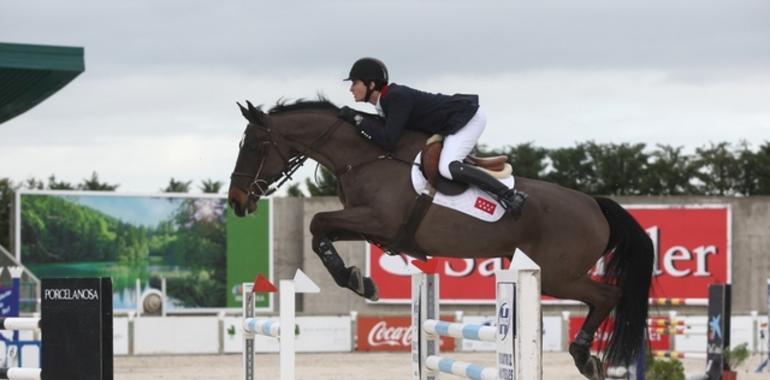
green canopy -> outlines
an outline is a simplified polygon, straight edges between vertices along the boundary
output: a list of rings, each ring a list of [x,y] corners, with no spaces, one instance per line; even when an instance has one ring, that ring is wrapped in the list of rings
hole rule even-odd
[[[0,43],[0,124],[32,108],[62,88],[77,76],[84,71],[84,49],[80,47],[71,47],[36,45]]]

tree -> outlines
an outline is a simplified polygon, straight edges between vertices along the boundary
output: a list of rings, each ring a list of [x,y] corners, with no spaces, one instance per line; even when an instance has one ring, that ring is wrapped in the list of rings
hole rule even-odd
[[[104,183],[99,181],[98,174],[94,171],[89,179],[83,179],[83,181],[76,187],[81,190],[94,191],[112,191],[116,190],[119,186],[118,184],[109,184],[105,182]]]
[[[669,145],[658,145],[656,150],[649,155],[649,162],[642,181],[642,194],[651,195],[681,195],[697,193],[697,189],[691,183],[691,179],[695,177],[696,169],[692,162],[692,157],[682,153],[683,147],[673,147]]]
[[[43,181],[40,180],[33,177],[31,177],[27,179],[22,187],[26,189],[33,190],[41,190],[45,189],[45,185]]]
[[[332,173],[323,167],[320,167],[320,179],[317,175],[319,171],[316,170],[315,181],[311,181],[308,177],[305,182],[308,192],[311,197],[316,196],[337,196],[337,180]]]
[[[214,194],[219,193],[223,185],[223,182],[219,181],[215,181],[211,179],[205,179],[207,180],[203,180],[201,184],[200,189],[203,193],[210,193]]]
[[[765,142],[758,150],[755,154],[756,167],[757,187],[755,195],[770,195],[770,142]]]
[[[547,156],[547,150],[543,148],[535,147],[532,142],[528,142],[514,146],[507,146],[501,149],[490,149],[483,145],[478,145],[476,151],[481,156],[504,155],[508,157],[508,162],[513,166],[513,175],[536,179],[540,179],[544,177],[547,164],[545,160]]]
[[[0,178],[0,245],[7,248],[10,248],[11,214],[12,210],[11,208],[16,187],[9,178]]]
[[[299,189],[300,183],[294,183],[290,185],[289,186],[287,190],[287,196],[290,197],[304,198],[306,196],[300,188]]]
[[[170,180],[168,185],[161,191],[168,193],[187,193],[190,191],[190,187],[193,181],[177,181],[172,177]]]
[[[722,196],[734,194],[736,186],[736,178],[738,178],[738,163],[731,150],[731,146],[728,142],[723,142],[718,144],[710,143],[710,147],[697,148],[695,163],[697,169],[695,175],[701,183],[700,187],[702,192],[707,195],[718,195]]]
[[[74,190],[75,188],[72,184],[64,181],[57,181],[55,176],[52,174],[48,179],[48,184],[47,188],[53,190]]]
[[[594,169],[587,152],[587,145],[584,143],[579,143],[576,147],[568,148],[559,148],[548,151],[548,156],[551,161],[552,170],[546,176],[546,180],[553,182],[565,187],[589,193],[593,193],[595,187],[595,174]]]
[[[735,155],[737,170],[735,181],[735,189],[738,194],[746,196],[756,195],[759,185],[760,178],[758,176],[758,159],[756,154],[750,150],[748,142],[742,141],[740,144],[738,149],[735,153]]]
[[[648,155],[644,152],[645,144],[641,143],[632,145],[626,143],[620,144],[598,144],[590,142],[585,145],[587,154],[593,166],[595,181],[591,193],[606,195],[633,195],[641,193],[641,180],[646,169],[648,159]]]

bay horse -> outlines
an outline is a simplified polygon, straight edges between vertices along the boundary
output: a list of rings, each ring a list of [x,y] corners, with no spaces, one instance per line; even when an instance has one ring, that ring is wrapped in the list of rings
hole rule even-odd
[[[412,239],[422,251],[436,257],[478,258],[505,257],[510,258],[518,247],[541,267],[543,294],[558,298],[576,300],[585,303],[589,310],[580,332],[570,345],[569,350],[579,371],[588,379],[603,379],[607,365],[628,365],[634,361],[646,340],[649,290],[652,276],[653,246],[649,237],[632,216],[615,202],[607,198],[595,197],[548,182],[516,177],[515,182],[518,189],[530,195],[519,219],[507,215],[497,222],[486,222],[438,205],[430,206]],[[300,100],[292,104],[280,103],[266,112],[248,102],[247,107],[239,106],[248,123],[243,135],[228,194],[228,203],[238,217],[256,212],[256,201],[274,192],[273,183],[283,184],[307,158],[313,159],[336,176],[343,210],[316,213],[311,221],[312,247],[338,285],[375,301],[377,297],[377,286],[356,267],[346,267],[334,247],[335,240],[366,240],[385,247],[392,243],[415,204],[417,195],[411,184],[410,172],[415,158],[429,136],[409,130],[405,131],[394,152],[386,152],[363,138],[354,126],[338,118],[338,107],[323,98],[313,101]],[[595,332],[605,330],[610,338],[602,347],[602,360],[590,354]],[[605,274],[600,281],[593,280],[589,272],[601,257],[606,256]],[[612,311],[614,315],[613,327],[602,324]],[[417,251],[408,247],[403,252],[420,258]]]

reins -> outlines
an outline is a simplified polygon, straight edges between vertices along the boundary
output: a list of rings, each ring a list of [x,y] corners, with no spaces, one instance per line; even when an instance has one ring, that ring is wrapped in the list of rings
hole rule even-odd
[[[344,121],[339,118],[328,127],[324,131],[309,147],[304,146],[299,150],[300,154],[294,157],[287,159],[283,153],[278,149],[278,145],[273,138],[272,122],[268,117],[266,126],[251,122],[250,126],[262,129],[267,135],[267,140],[263,141],[262,145],[267,147],[260,161],[257,172],[254,176],[245,173],[234,171],[230,177],[241,177],[254,178],[248,189],[248,199],[255,201],[261,197],[271,195],[286,182],[292,179],[292,175],[303,165],[309,157],[309,153],[315,153],[321,156],[320,147],[327,142]],[[384,159],[396,161],[409,165],[417,165],[412,162],[394,156],[389,152],[355,164],[347,164],[334,173],[338,180],[353,170]],[[278,153],[284,164],[282,171],[277,175],[270,178],[259,179],[271,146]],[[275,187],[269,187],[274,181],[279,181]],[[277,134],[281,139],[283,137]]]

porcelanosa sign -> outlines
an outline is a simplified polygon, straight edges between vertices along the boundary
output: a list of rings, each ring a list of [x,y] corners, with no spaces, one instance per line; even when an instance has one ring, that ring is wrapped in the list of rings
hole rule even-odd
[[[702,302],[708,299],[708,285],[714,283],[731,283],[731,251],[730,208],[726,205],[678,205],[642,206],[635,205],[626,207],[639,222],[653,241],[655,254],[653,287],[650,298],[676,298]],[[504,266],[503,259],[442,259],[439,268],[442,303],[468,304],[491,304],[495,303],[494,286],[494,271]],[[412,265],[406,265],[401,257],[384,255],[376,246],[371,245],[367,257],[367,271],[380,287],[380,302],[410,303],[410,275],[418,270]],[[603,274],[603,263],[600,259],[593,271],[594,275]],[[559,303],[551,299],[544,297],[544,303]]]

